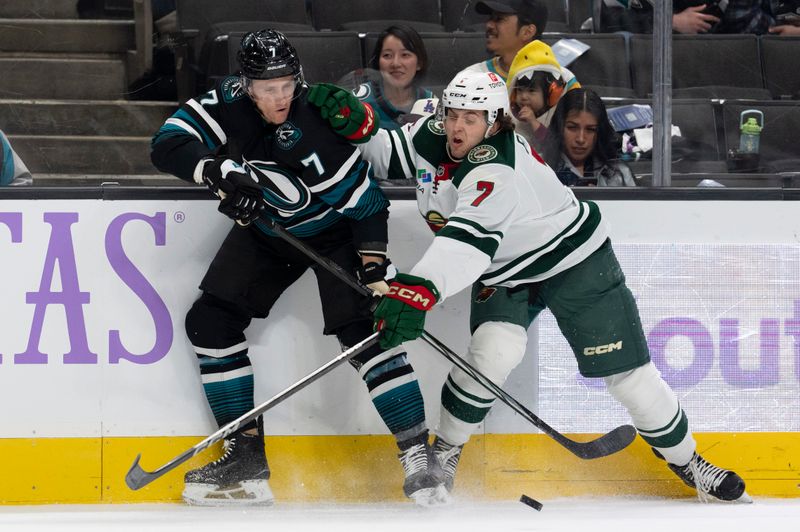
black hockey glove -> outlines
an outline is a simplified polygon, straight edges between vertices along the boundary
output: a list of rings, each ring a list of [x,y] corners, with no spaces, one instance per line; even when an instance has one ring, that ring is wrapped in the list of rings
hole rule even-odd
[[[247,225],[258,218],[265,205],[263,201],[263,190],[254,176],[231,159],[217,158],[207,160],[202,167],[202,181],[221,199],[218,210],[222,213],[243,225]]]
[[[374,296],[382,296],[388,291],[389,286],[386,280],[387,274],[391,261],[387,258],[383,263],[375,262],[368,262],[357,269],[357,276],[360,282],[372,290]]]

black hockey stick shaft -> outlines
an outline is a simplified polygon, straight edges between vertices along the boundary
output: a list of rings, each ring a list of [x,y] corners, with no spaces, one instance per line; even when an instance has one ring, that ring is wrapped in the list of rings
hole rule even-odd
[[[568,438],[547,424],[517,400],[503,390],[451,349],[428,332],[424,330],[421,338],[433,348],[465,372],[479,384],[520,415],[575,455],[583,459],[592,459],[607,456],[622,450],[633,442],[637,433],[633,425],[622,425],[594,440],[587,442],[579,442]],[[325,269],[363,295],[372,297],[373,291],[361,283],[339,265],[326,257],[320,255],[273,220],[262,218],[261,220],[277,235],[292,245]]]
[[[631,425],[622,425],[594,440],[587,442],[578,442],[568,438],[550,426],[512,396],[506,392],[472,366],[465,360],[427,332],[423,330],[422,337],[428,344],[470,376],[475,381],[523,417],[572,453],[583,459],[593,459],[607,456],[615,453],[623,449],[633,442],[637,433],[635,428]]]
[[[137,455],[125,478],[126,483],[131,490],[138,490],[167,473],[220,440],[233,433],[240,427],[251,421],[328,373],[332,370],[373,345],[378,341],[379,333],[375,332],[290,386],[236,419],[227,424],[214,433],[152,472],[146,471],[139,465],[141,454]]]

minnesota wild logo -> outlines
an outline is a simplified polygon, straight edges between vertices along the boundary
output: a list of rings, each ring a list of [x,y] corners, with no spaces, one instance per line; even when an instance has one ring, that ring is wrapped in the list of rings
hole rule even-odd
[[[445,135],[445,130],[442,121],[432,118],[427,121],[427,126],[430,132],[437,135]]]
[[[497,157],[498,153],[496,149],[489,145],[479,145],[472,149],[469,153],[467,158],[470,163],[482,163],[493,159]]]

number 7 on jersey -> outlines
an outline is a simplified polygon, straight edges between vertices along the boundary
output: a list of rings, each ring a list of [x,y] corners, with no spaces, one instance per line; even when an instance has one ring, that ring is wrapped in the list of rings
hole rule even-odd
[[[470,204],[476,207],[486,199],[492,192],[494,187],[494,183],[489,181],[477,181],[477,189],[483,192]]]

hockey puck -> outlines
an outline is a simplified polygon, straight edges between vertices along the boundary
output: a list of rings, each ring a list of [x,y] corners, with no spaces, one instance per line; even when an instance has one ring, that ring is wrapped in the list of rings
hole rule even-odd
[[[542,503],[524,494],[522,494],[519,501],[533,508],[538,511],[541,511],[543,507]]]

